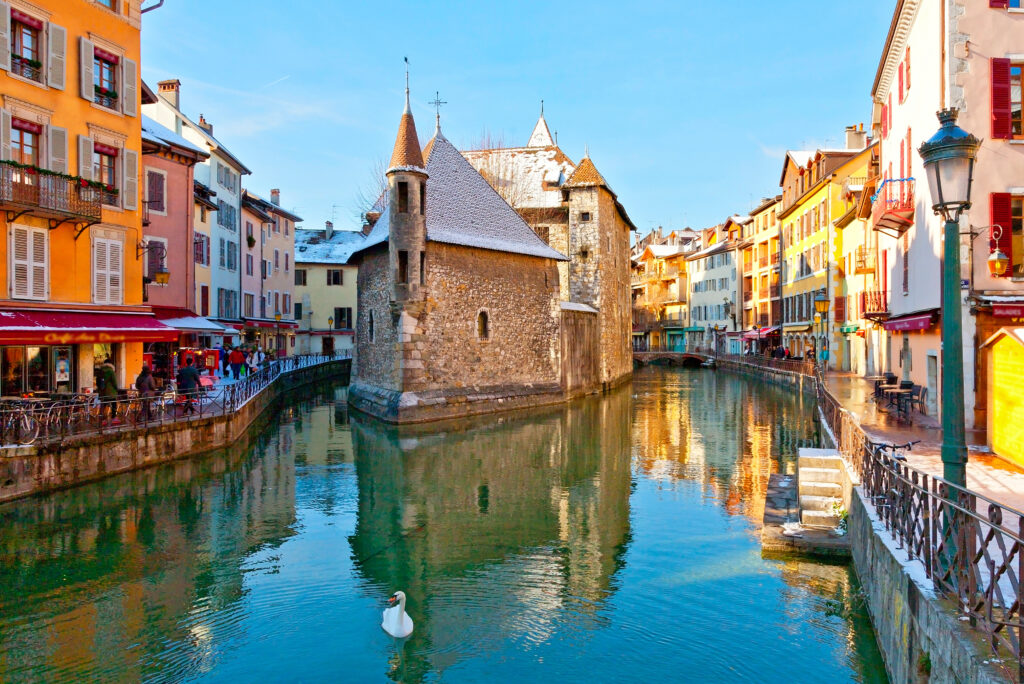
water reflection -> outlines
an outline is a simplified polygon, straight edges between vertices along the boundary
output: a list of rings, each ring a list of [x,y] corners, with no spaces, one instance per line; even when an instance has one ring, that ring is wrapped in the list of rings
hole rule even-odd
[[[325,386],[284,403],[265,428],[230,450],[0,507],[0,680],[251,680],[453,681],[561,679],[565,681],[674,679],[788,681],[885,680],[853,577],[848,568],[762,559],[755,536],[768,472],[793,469],[797,446],[815,438],[809,402],[779,389],[707,371],[645,368],[628,388],[561,407],[416,429],[399,429],[347,413],[344,392]],[[409,593],[414,636],[396,643],[378,628],[384,599],[397,588]]]
[[[358,518],[351,542],[355,566],[377,597],[401,588],[411,597],[409,612],[417,627],[388,674],[403,681],[419,680],[431,672],[440,673],[464,656],[502,647],[508,639],[527,647],[548,641],[555,630],[584,634],[603,625],[600,610],[610,591],[628,542],[630,480],[629,457],[630,393],[622,389],[602,399],[592,398],[523,418],[464,421],[441,432],[387,426],[370,419],[354,418],[353,431],[359,494]]]

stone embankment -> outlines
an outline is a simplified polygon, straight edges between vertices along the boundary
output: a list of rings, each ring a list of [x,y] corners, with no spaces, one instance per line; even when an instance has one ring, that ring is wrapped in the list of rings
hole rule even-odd
[[[839,445],[823,411],[819,411],[822,425],[822,446],[843,460],[843,468],[827,468],[840,471],[839,489],[846,514],[848,543],[854,566],[863,588],[863,599],[869,612],[891,682],[998,682],[1015,681],[1016,659],[994,656],[981,631],[972,628],[955,603],[938,594],[919,559],[910,559],[876,515],[874,503],[868,500],[856,469],[838,449]],[[767,552],[809,553],[813,555],[831,555],[816,549],[811,538],[802,543],[781,536],[781,522],[794,519],[801,496],[821,496],[824,490],[818,484],[803,488],[790,476],[773,475],[770,483],[766,522],[776,528],[762,534]],[[732,359],[718,359],[718,368],[789,386],[802,392],[817,392],[817,383],[812,374]],[[815,464],[810,459],[806,463],[813,472]],[[805,456],[822,457],[809,451]],[[809,503],[821,503],[816,499],[808,499]],[[773,511],[778,520],[768,518]]]
[[[351,364],[349,358],[300,368],[280,375],[264,389],[232,412],[176,421],[144,428],[78,436],[59,442],[8,450],[0,458],[0,502],[69,487],[120,473],[142,468],[229,446],[257,424],[267,410],[290,391],[315,382],[333,380],[348,381]]]

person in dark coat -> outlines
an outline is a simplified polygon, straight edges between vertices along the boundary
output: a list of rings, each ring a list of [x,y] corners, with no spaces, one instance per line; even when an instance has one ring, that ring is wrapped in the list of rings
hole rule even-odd
[[[112,423],[115,419],[119,390],[117,383],[116,372],[111,358],[108,357],[98,369],[96,381],[100,401],[104,404],[107,409],[109,419]],[[101,405],[100,418],[102,419],[104,412]]]
[[[139,393],[143,420],[147,422],[151,419],[151,406],[152,398],[156,393],[156,386],[153,374],[148,366],[144,365],[135,382],[135,386]]]
[[[177,387],[178,391],[185,399],[185,403],[183,409],[183,414],[192,414],[196,413],[196,408],[194,402],[196,394],[200,384],[200,375],[193,365],[193,359],[190,357],[186,359],[186,365],[179,370],[177,377]]]

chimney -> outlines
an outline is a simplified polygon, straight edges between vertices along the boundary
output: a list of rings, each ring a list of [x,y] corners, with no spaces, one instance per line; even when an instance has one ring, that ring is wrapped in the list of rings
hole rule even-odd
[[[331,240],[333,235],[333,223],[330,221],[325,221],[325,237],[327,240]]]
[[[858,125],[847,126],[845,130],[846,144],[846,149],[851,150],[862,150],[867,145],[867,136],[863,128],[863,124]]]
[[[180,109],[180,88],[181,84],[179,80],[175,79],[171,79],[158,82],[158,92],[159,96],[166,100],[176,109]]]
[[[213,134],[213,126],[205,120],[204,116],[201,113],[198,124],[200,128],[201,128],[211,135]]]
[[[276,206],[280,206],[280,189],[271,189],[270,193],[271,197],[271,203]]]
[[[361,232],[365,235],[368,235],[372,230],[377,221],[381,217],[381,212],[370,211],[365,213],[364,221]]]

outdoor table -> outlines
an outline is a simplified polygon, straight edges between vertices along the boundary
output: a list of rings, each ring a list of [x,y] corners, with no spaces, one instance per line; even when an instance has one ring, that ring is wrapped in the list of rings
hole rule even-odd
[[[895,402],[897,409],[897,415],[901,417],[905,417],[909,419],[910,407],[913,397],[913,389],[909,388],[897,389],[891,391],[893,399],[891,401]]]
[[[877,389],[879,394],[878,396],[883,399],[887,398],[888,392],[892,390],[899,389],[899,384],[880,384]]]

